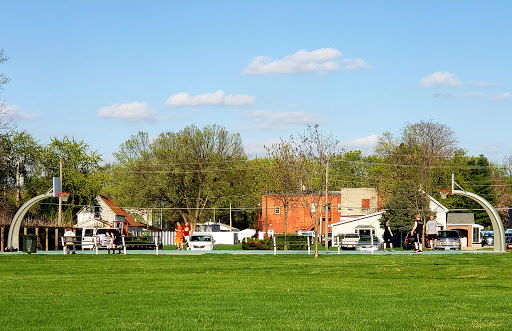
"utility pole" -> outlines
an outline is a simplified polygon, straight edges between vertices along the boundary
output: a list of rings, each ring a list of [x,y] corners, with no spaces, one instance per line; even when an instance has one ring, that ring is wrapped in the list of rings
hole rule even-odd
[[[326,187],[325,196],[325,245],[324,243],[326,252],[328,249],[328,218],[329,214],[328,211],[329,207],[328,202],[328,180],[329,164],[329,160],[328,158],[326,165],[326,179],[325,183]]]
[[[17,163],[17,167],[16,182],[16,207],[19,208],[20,206],[21,199],[20,186],[20,162],[18,159]]]
[[[229,212],[230,226],[230,232],[232,232],[232,207],[230,202]]]
[[[64,224],[62,222],[62,197],[63,196],[59,195],[59,205],[58,220],[58,224],[60,225]],[[60,179],[60,183],[61,189],[60,187],[60,192],[62,192],[63,173],[63,159],[61,158],[59,163]]]
[[[268,191],[265,197],[266,200],[265,205],[265,237],[268,237]]]

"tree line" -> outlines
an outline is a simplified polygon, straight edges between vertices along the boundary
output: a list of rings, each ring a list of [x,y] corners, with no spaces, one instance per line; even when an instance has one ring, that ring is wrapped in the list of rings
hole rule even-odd
[[[376,187],[379,191],[382,203],[396,229],[408,229],[415,213],[428,213],[426,193],[439,199],[439,191],[451,188],[451,173],[455,174],[456,180],[467,190],[482,196],[501,211],[504,222],[508,222],[507,206],[512,205],[512,157],[508,157],[500,164],[491,163],[484,155],[472,156],[458,146],[455,133],[446,125],[431,120],[405,124],[399,135],[395,136],[388,132],[383,132],[373,153],[365,156],[360,150],[347,150],[336,139],[333,133],[324,132],[318,125],[308,125],[304,131],[266,147],[267,154],[262,158],[250,158],[244,150],[241,136],[215,124],[201,128],[191,125],[175,132],[162,132],[154,139],[146,132],[139,132],[133,135],[119,147],[111,164],[105,164],[101,156],[84,141],[77,141],[73,137],[51,138],[49,143],[40,143],[29,132],[16,130],[16,126],[5,119],[5,103],[0,101],[0,177],[3,193],[0,202],[3,210],[16,207],[36,195],[44,193],[50,188],[52,177],[59,177],[59,161],[63,160],[63,191],[71,193],[64,209],[64,221],[71,224],[81,208],[94,204],[97,193],[107,195],[119,205],[131,209],[151,209],[159,213],[170,229],[177,220],[188,221],[192,224],[212,220],[226,222],[231,219],[234,226],[242,228],[254,226],[261,212],[262,194],[277,195],[283,205],[285,218],[295,198],[308,202],[312,219],[319,225],[319,214],[312,211],[311,206],[320,206],[320,196],[344,187]],[[474,212],[478,223],[488,227],[490,221],[477,203],[455,195],[443,202],[449,209]],[[31,212],[49,219],[57,218],[57,203],[50,201],[32,208]],[[0,73],[0,92],[9,79]],[[0,63],[8,60],[0,50]]]
[[[329,134],[321,131],[318,126],[310,126],[302,133],[266,147],[267,155],[262,158],[249,158],[245,152],[240,135],[214,124],[200,129],[192,124],[177,132],[164,132],[152,140],[146,132],[139,132],[122,144],[114,155],[116,161],[104,165],[102,157],[85,142],[66,137],[60,139],[53,137],[48,144],[41,144],[27,131],[8,130],[0,135],[0,170],[4,204],[16,206],[36,195],[44,193],[51,187],[52,177],[59,177],[59,160],[63,159],[63,191],[71,193],[64,210],[66,221],[71,222],[79,209],[93,203],[97,194],[108,195],[121,206],[133,208],[150,208],[161,211],[170,225],[177,220],[187,220],[193,224],[212,219],[226,221],[231,212],[234,226],[250,226],[259,218],[262,194],[278,195],[286,209],[294,197],[315,192],[336,191],[343,187],[377,187],[383,204],[390,213],[397,228],[407,228],[412,215],[426,211],[424,195],[421,190],[439,199],[439,190],[451,188],[451,173],[455,174],[456,180],[466,189],[482,196],[497,207],[506,207],[512,204],[510,163],[493,164],[483,155],[471,156],[456,145],[455,134],[445,125],[427,120],[412,124],[407,124],[400,136],[395,137],[384,132],[373,154],[365,155],[360,150],[346,150]],[[485,226],[489,225],[489,220],[477,204],[460,197],[455,196],[442,202],[449,208],[475,212],[477,222]],[[33,212],[53,219],[57,212],[54,203],[39,204]],[[502,217],[507,220],[508,214],[504,208]]]

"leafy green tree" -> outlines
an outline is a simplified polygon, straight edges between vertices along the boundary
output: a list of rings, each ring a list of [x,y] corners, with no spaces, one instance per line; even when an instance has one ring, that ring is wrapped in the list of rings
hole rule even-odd
[[[464,190],[474,193],[482,197],[495,206],[497,206],[497,200],[493,186],[493,167],[484,155],[479,155],[478,157],[472,156],[465,156],[457,159],[457,166],[453,168],[458,168],[455,174],[456,181],[461,185]],[[450,196],[444,203],[447,208],[475,213],[475,222],[486,227],[492,225],[487,214],[478,203],[471,199],[460,196]]]
[[[385,217],[390,219],[390,227],[402,232],[406,232],[411,230],[415,219],[415,215],[420,214],[424,220],[429,215],[429,201],[427,195],[418,190],[418,189],[413,182],[402,181],[396,184],[393,190],[393,196],[390,200],[384,207],[386,216]]]
[[[63,161],[63,191],[70,193],[69,198],[65,205],[64,214],[64,219],[66,223],[70,223],[76,213],[80,210],[83,205],[92,204],[96,196],[100,191],[103,185],[104,178],[102,173],[100,164],[102,160],[100,155],[90,149],[90,146],[83,141],[77,141],[73,138],[66,137],[59,139],[52,137],[50,143],[43,147],[40,157],[38,171],[40,175],[32,181],[28,190],[32,191],[32,196],[43,193],[51,186],[52,178],[60,176],[59,164],[61,158]],[[58,212],[58,208],[51,204],[42,204],[40,208],[42,213],[49,217],[54,217]]]
[[[17,186],[22,179],[25,186],[30,188],[33,180],[37,181],[40,174],[38,171],[39,162],[41,151],[41,145],[33,138],[31,134],[26,131],[11,131],[2,136],[2,147],[4,154],[2,154],[2,171],[4,174],[2,177],[2,184],[8,193],[14,205],[15,196],[13,192],[20,193],[22,188]],[[20,195],[20,201],[25,201],[31,198],[31,196]]]
[[[193,125],[178,132],[164,132],[150,142],[146,133],[140,133],[122,145],[120,151],[115,154],[116,162],[112,168],[115,177],[109,190],[114,195],[134,207],[172,208],[184,221],[189,221],[193,229],[199,220],[204,220],[204,212],[213,206],[229,207],[229,203],[237,203],[236,197],[244,185],[242,172],[245,168],[247,160],[239,134],[232,134],[217,125],[206,126],[202,130]]]

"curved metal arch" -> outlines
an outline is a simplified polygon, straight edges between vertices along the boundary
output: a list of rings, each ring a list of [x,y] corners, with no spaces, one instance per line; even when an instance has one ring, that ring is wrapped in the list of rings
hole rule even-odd
[[[481,205],[487,213],[491,221],[493,227],[494,235],[494,252],[506,252],[505,233],[503,225],[500,217],[497,212],[491,204],[486,200],[480,196],[466,191],[452,189],[452,194],[465,196],[472,199]]]
[[[47,193],[35,197],[31,199],[24,204],[20,208],[16,213],[11,223],[9,231],[8,238],[7,246],[15,248],[19,250],[19,234],[21,223],[25,215],[32,206],[38,202],[47,198],[53,197],[53,193]]]

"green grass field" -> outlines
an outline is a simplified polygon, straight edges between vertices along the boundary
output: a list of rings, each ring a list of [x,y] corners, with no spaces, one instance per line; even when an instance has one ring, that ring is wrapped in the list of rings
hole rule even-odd
[[[220,254],[184,255],[0,255],[0,324],[4,330],[193,330],[202,329],[279,330],[390,330],[438,329],[447,330],[469,330],[510,329],[512,312],[512,266],[510,254],[488,254],[425,255],[324,255],[316,260],[306,255],[238,255]]]

